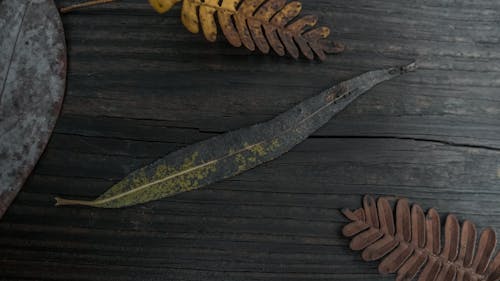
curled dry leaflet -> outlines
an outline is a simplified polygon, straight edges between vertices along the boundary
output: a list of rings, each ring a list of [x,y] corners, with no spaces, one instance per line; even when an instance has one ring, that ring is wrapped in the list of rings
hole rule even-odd
[[[118,208],[142,203],[197,189],[212,183],[234,176],[280,156],[304,140],[352,102],[375,85],[415,69],[415,64],[410,64],[405,66],[378,70],[368,72],[354,78],[340,83],[300,103],[289,110],[266,122],[220,135],[176,151],[153,163],[132,173],[93,201],[72,200],[57,198],[57,205],[81,205],[104,208]]]
[[[251,51],[257,49],[266,54],[272,49],[281,57],[287,53],[294,58],[298,58],[300,53],[309,59],[314,59],[314,53],[321,61],[326,58],[326,53],[339,53],[345,48],[340,44],[332,42],[326,39],[331,31],[326,27],[315,27],[318,20],[316,16],[310,16],[299,17],[302,7],[301,3],[296,1],[287,3],[288,0],[161,0],[149,0],[150,4],[160,13],[170,10],[172,6],[181,1],[182,5],[181,19],[186,28],[193,33],[198,33],[201,25],[205,38],[213,43],[217,37],[217,20],[224,35],[230,44],[236,47],[244,46]]]
[[[415,204],[410,207],[407,199],[399,199],[396,204],[395,219],[393,210],[387,198],[380,197],[377,202],[370,196],[365,196],[363,200],[363,207],[354,211],[346,209],[342,211],[351,222],[343,228],[343,234],[348,237],[353,237],[350,243],[350,249],[357,251],[362,250],[362,258],[366,261],[382,260],[379,266],[379,272],[383,274],[397,272],[397,280],[412,280],[418,275],[418,281],[491,281],[500,280],[500,252],[492,260],[492,255],[496,246],[496,235],[493,229],[487,228],[482,231],[476,247],[477,229],[471,221],[464,221],[461,227],[455,215],[448,215],[444,227],[444,246],[441,248],[441,225],[439,215],[435,209],[429,209],[426,215],[420,206]]]

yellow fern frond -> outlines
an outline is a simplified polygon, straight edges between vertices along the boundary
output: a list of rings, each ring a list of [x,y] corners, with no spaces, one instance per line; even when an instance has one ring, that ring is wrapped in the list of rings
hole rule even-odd
[[[191,33],[199,33],[201,28],[206,39],[211,42],[216,41],[218,32],[217,21],[224,36],[230,44],[236,47],[244,46],[251,51],[257,49],[266,54],[272,49],[281,57],[286,53],[297,59],[301,53],[310,60],[314,59],[314,53],[321,60],[326,59],[326,53],[338,53],[344,50],[343,45],[326,40],[331,31],[326,27],[315,27],[318,20],[316,16],[309,16],[299,17],[302,7],[301,3],[297,1],[287,2],[287,0],[223,0],[219,5],[219,0],[148,0],[154,9],[160,13],[168,11],[177,3],[182,1],[181,21]]]

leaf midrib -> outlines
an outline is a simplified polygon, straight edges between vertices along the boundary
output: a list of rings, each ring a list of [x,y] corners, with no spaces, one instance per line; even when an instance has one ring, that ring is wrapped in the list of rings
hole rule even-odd
[[[14,59],[14,55],[16,54],[17,48],[16,48],[20,37],[21,31],[23,27],[24,20],[28,10],[31,6],[31,1],[29,1],[24,9],[16,36],[12,50],[7,67],[7,69],[2,86],[0,90],[0,105],[3,96],[9,75],[13,59]]]

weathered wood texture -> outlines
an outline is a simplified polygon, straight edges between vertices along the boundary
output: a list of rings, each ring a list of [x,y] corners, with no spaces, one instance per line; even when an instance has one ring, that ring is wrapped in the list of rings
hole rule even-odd
[[[210,45],[202,36],[189,34],[180,23],[178,7],[164,15],[156,15],[145,1],[127,0],[65,15],[63,19],[67,33],[69,60],[68,88],[62,114],[47,150],[26,185],[0,223],[0,276],[5,280],[392,280],[393,276],[378,276],[375,263],[363,263],[358,254],[348,250],[348,239],[342,237],[341,228],[346,221],[337,208],[359,206],[362,194],[396,194],[420,203],[424,209],[435,206],[442,215],[452,212],[461,220],[470,218],[480,228],[490,225],[500,231],[500,2],[492,0],[456,1],[440,0],[407,2],[398,0],[304,1],[305,12],[321,14],[321,21],[333,27],[333,37],[347,44],[349,50],[322,63],[252,54],[245,50],[232,48],[224,41]],[[168,152],[225,131],[268,119],[303,99],[333,84],[369,70],[408,62],[417,57],[421,70],[376,87],[309,139],[281,158],[237,177],[197,191],[136,207],[119,210],[53,207],[53,195],[94,197],[133,170]]]

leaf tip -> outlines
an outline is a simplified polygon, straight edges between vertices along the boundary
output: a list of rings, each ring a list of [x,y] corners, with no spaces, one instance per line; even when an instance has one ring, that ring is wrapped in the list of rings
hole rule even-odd
[[[348,208],[343,208],[339,211],[341,211],[341,213],[347,217],[351,214],[352,214],[352,211]]]
[[[355,211],[353,211],[348,208],[343,208],[342,210],[341,208],[341,213],[347,218],[352,221],[356,221],[360,220],[364,221],[364,213],[360,214],[359,211],[359,209]]]
[[[407,65],[401,67],[401,71],[404,73],[408,72],[412,72],[416,71],[416,70],[418,67],[417,63],[415,62],[417,61],[413,61],[413,62]]]
[[[415,61],[412,62],[412,63],[405,65],[388,69],[388,73],[395,76],[402,75],[409,72],[413,72],[416,71],[417,67],[417,65]]]

